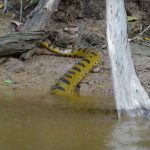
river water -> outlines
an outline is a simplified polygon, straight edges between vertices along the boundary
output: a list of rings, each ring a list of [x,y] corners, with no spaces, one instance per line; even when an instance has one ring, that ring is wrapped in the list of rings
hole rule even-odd
[[[31,92],[33,91],[28,92],[24,91],[20,92],[8,91],[1,91],[0,102],[0,149],[3,150],[61,150],[132,150],[150,150],[150,120],[133,119],[131,120],[127,119],[117,120],[117,114],[115,110],[114,99],[111,97],[106,96],[88,97],[61,97],[43,94],[44,95],[38,94],[41,93],[37,91]]]

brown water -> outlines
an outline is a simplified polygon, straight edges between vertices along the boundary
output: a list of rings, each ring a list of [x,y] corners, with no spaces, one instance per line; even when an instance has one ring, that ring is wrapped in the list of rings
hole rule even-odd
[[[118,120],[117,115],[114,109],[114,102],[113,98],[104,96],[96,97],[86,97],[62,98],[57,96],[45,95],[46,94],[41,95],[38,91],[36,93],[30,92],[26,92],[2,91],[0,99],[0,150],[69,150],[136,150],[150,150],[150,121],[146,120]]]

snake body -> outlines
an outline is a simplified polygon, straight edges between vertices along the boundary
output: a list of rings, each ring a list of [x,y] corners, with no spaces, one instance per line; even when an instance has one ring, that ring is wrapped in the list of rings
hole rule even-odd
[[[67,71],[58,81],[55,85],[55,86],[52,87],[51,92],[52,94],[61,95],[68,95],[73,93],[74,91],[75,93],[75,89],[78,83],[85,77],[87,73],[89,73],[92,69],[93,68],[99,64],[100,60],[100,53],[96,50],[85,48],[87,49],[75,49],[74,51],[66,50],[63,51],[58,48],[54,46],[53,46],[47,42],[41,42],[40,45],[41,45],[47,49],[53,52],[62,56],[75,57],[79,57],[83,58],[81,59],[76,63],[74,64],[72,68]]]

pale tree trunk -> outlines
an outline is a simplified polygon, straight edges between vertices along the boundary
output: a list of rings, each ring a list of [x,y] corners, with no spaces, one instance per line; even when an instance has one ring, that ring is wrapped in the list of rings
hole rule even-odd
[[[149,116],[150,104],[150,100],[147,93],[146,92],[142,86],[135,72],[134,66],[132,61],[130,48],[128,40],[127,31],[126,14],[123,0],[106,0],[107,25],[107,35],[109,54],[112,70],[113,81],[116,104],[119,116],[119,118],[122,114],[132,116],[145,116],[145,115]]]
[[[43,29],[47,23],[49,19],[57,8],[61,0],[40,0],[36,8],[35,8],[33,17],[27,21],[25,25],[22,29],[22,31],[37,31]]]

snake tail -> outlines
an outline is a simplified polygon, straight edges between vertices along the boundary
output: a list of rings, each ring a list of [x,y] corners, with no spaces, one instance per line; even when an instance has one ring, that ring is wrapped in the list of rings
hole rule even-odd
[[[61,95],[69,95],[75,92],[76,87],[81,80],[95,67],[100,63],[101,58],[100,54],[97,50],[83,49],[76,49],[73,51],[69,51],[68,53],[64,50],[65,51],[61,51],[60,49],[50,45],[46,42],[42,42],[42,44],[41,45],[53,52],[62,56],[77,57],[82,57],[78,62],[74,64],[72,68],[67,71],[58,81],[52,88],[51,91],[52,94]]]

